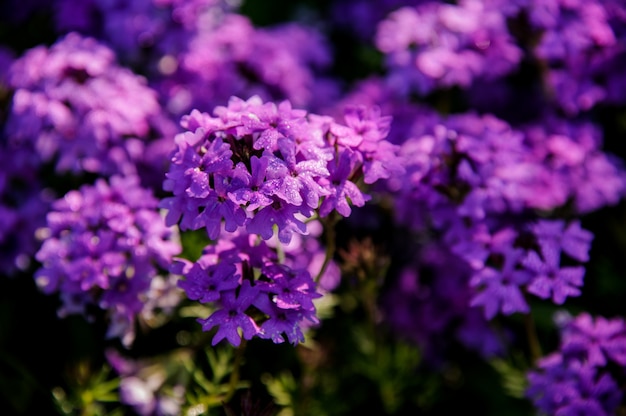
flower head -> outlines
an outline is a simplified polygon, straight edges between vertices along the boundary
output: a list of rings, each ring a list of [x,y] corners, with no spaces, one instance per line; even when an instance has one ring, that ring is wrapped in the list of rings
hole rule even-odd
[[[78,190],[71,191],[55,202],[47,217],[47,237],[35,257],[42,265],[34,275],[38,285],[46,293],[60,292],[64,303],[59,313],[86,313],[87,306],[96,306],[109,312],[111,323],[126,328],[112,331],[116,336],[127,336],[126,341],[132,340],[133,322],[136,316],[142,312],[154,279],[160,271],[169,267],[172,257],[181,251],[172,229],[166,227],[156,208],[157,202],[149,190],[140,187],[138,178],[114,176],[108,182],[101,178],[93,186],[85,185]]]

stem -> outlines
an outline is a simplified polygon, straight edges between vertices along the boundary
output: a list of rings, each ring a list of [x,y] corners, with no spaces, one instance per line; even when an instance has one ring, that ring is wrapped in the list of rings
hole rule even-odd
[[[224,398],[223,403],[228,403],[233,397],[240,379],[240,368],[242,363],[247,341],[242,337],[241,343],[235,352],[235,356],[233,366],[233,370],[230,376],[229,383],[229,388],[227,393]]]
[[[531,313],[524,315],[524,325],[526,330],[532,362],[534,363],[540,359],[543,355],[537,334],[535,325],[534,320]]]
[[[319,285],[319,283],[335,253],[336,247],[336,235],[335,226],[339,219],[336,212],[333,211],[327,218],[321,219],[324,225],[326,236],[326,246],[325,257],[324,261],[320,270],[315,278],[315,283]]]
[[[282,243],[278,239],[276,246],[276,251],[278,259],[279,264],[284,264],[285,262],[285,257],[286,257],[284,249]]]

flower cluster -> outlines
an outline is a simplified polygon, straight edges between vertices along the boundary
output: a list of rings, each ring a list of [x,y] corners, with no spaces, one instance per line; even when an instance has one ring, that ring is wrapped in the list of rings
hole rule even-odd
[[[567,1],[551,0],[546,2],[540,1],[530,1],[526,12],[528,16],[528,24],[533,31],[541,33],[539,42],[533,47],[533,52],[538,59],[544,62],[549,69],[544,76],[544,82],[551,91],[552,98],[566,113],[574,115],[581,111],[589,110],[595,105],[604,101],[609,101],[609,85],[597,80],[613,77],[606,73],[606,60],[623,59],[623,47],[618,45],[619,41],[611,26],[610,15],[619,16],[617,3],[612,4],[613,10],[607,9],[602,1]]]
[[[539,123],[532,123],[523,127],[529,149],[527,153],[530,161],[534,166],[535,174],[532,181],[533,196],[527,200],[528,206],[542,210],[550,210],[570,204],[577,213],[586,214],[606,206],[615,205],[622,199],[626,191],[626,173],[623,162],[613,156],[602,151],[602,132],[596,124],[590,122],[572,121],[556,118],[548,118]]]
[[[330,63],[330,50],[322,36],[313,29],[294,23],[265,28],[256,28],[248,18],[237,14],[226,14],[216,19],[211,28],[193,32],[187,48],[180,53],[167,56],[172,64],[173,72],[163,79],[160,88],[167,97],[167,108],[177,114],[183,114],[194,108],[208,111],[228,101],[230,96],[249,97],[255,94],[268,101],[278,101],[286,99],[299,107],[316,108],[331,101],[339,92],[335,82],[322,76]],[[193,94],[201,89],[204,94]]]
[[[142,189],[137,178],[114,176],[109,182],[100,178],[94,186],[84,185],[78,190],[73,190],[55,202],[47,216],[46,238],[36,256],[42,267],[35,273],[36,284],[46,293],[60,292],[63,304],[58,314],[87,314],[92,306],[106,310],[110,322],[109,337],[122,337],[126,345],[133,341],[134,334],[134,319],[149,305],[148,296],[151,291],[160,298],[167,299],[162,295],[169,289],[162,284],[167,282],[156,278],[159,271],[167,269],[173,256],[179,253],[181,249],[172,229],[166,227],[156,208],[157,202],[149,190]]]
[[[219,0],[152,0],[138,1],[127,4],[98,0],[59,0],[52,8],[56,29],[62,33],[75,31],[105,40],[123,61],[147,69],[154,87],[158,89],[166,109],[178,117],[194,108],[209,111],[215,106],[223,104],[231,95],[244,96],[259,95],[265,100],[277,100],[288,99],[296,105],[314,107],[330,102],[338,93],[336,82],[325,75],[331,62],[330,49],[320,32],[298,23],[288,23],[265,28],[256,28],[248,17],[233,12],[238,2]]]
[[[395,194],[396,219],[419,233],[433,227],[439,231],[450,250],[469,264],[474,271],[467,283],[477,291],[470,304],[483,307],[487,318],[492,318],[499,313],[508,314],[530,311],[525,295],[530,294],[562,304],[567,297],[578,296],[583,283],[584,268],[580,265],[588,260],[588,252],[593,235],[580,227],[580,222],[566,222],[560,218],[538,219],[534,211],[543,210],[547,213],[569,204],[577,211],[584,213],[615,203],[623,196],[626,184],[623,166],[599,150],[599,134],[592,124],[571,124],[554,120],[540,126],[530,125],[518,130],[496,117],[470,114],[454,115],[445,119],[414,109],[416,124],[406,129],[409,138],[401,144],[400,154],[405,162],[405,174],[388,179],[387,185]]]
[[[426,95],[437,88],[445,88],[454,86],[467,87],[477,78],[494,78],[503,76],[515,69],[522,57],[522,52],[508,32],[505,17],[498,8],[489,6],[486,2],[473,0],[463,0],[457,5],[434,2],[429,2],[413,7],[404,7],[390,13],[387,18],[378,24],[376,39],[376,47],[387,56],[386,64],[389,68],[389,81],[392,88],[405,93],[415,92]]]
[[[173,267],[173,271],[184,276],[185,280],[180,283],[189,298],[207,304],[219,303],[220,307],[207,318],[198,320],[206,331],[218,326],[219,328],[212,341],[213,346],[223,339],[238,347],[242,339],[238,331],[241,328],[243,338],[248,340],[255,336],[271,340],[276,343],[285,342],[285,336],[290,343],[296,344],[305,340],[301,327],[306,319],[313,324],[319,323],[315,313],[314,300],[322,295],[316,291],[316,284],[307,268],[293,268],[279,261],[276,250],[254,235],[243,233],[233,233],[231,237],[221,239],[214,245],[207,246],[199,259],[194,263],[181,259]]]
[[[265,240],[272,238],[276,226],[281,243],[288,243],[294,233],[306,234],[304,219],[312,217],[315,211],[323,217],[335,211],[344,216],[349,215],[351,210],[348,201],[355,206],[362,206],[367,198],[354,183],[362,177],[367,184],[388,177],[395,171],[396,147],[385,140],[390,119],[358,107],[346,113],[346,126],[337,124],[330,117],[308,116],[305,111],[293,109],[288,101],[279,104],[265,103],[257,96],[245,101],[234,96],[226,107],[216,107],[214,116],[194,110],[181,121],[186,131],[176,136],[176,147],[164,187],[174,195],[162,200],[161,207],[168,209],[167,225],[179,223],[182,230],[206,229],[210,239],[219,238],[222,222],[227,232],[233,232],[243,225],[249,233],[260,235]]]
[[[15,146],[23,147],[33,152],[41,161],[54,163],[57,172],[89,172],[103,175],[136,173],[136,167],[147,145],[146,140],[159,132],[161,124],[167,124],[161,112],[156,93],[147,86],[145,79],[117,65],[113,51],[94,39],[71,33],[49,48],[42,46],[31,49],[11,65],[8,75],[8,87],[14,90],[6,128],[7,140]]]
[[[528,376],[529,384],[527,394],[533,401],[536,407],[548,415],[584,414],[601,416],[614,414],[622,398],[622,393],[616,384],[624,378],[623,371],[613,372],[611,364],[623,368],[626,364],[626,326],[621,318],[609,319],[601,317],[594,318],[586,312],[564,324],[559,351],[553,353],[541,359],[537,365],[537,369],[530,372]]]
[[[345,395],[345,385],[354,382],[390,414],[449,414],[432,402],[464,375],[464,352],[475,353],[502,374],[519,398],[527,358],[538,363],[528,376],[527,402],[548,415],[625,413],[626,324],[620,319],[592,318],[590,313],[624,309],[618,303],[593,311],[622,268],[626,149],[619,140],[626,134],[626,3],[622,0],[343,0],[328,2],[293,1],[276,3],[235,0],[7,0],[0,8],[0,98],[0,263],[7,287],[26,291],[23,276],[34,289],[60,298],[59,317],[77,313],[102,324],[102,339],[121,340],[129,359],[110,351],[106,356],[119,378],[119,401],[141,414],[209,413],[220,402],[234,414],[231,399],[239,398],[239,376],[259,374],[257,386],[286,403],[285,413],[300,414],[299,399],[317,414],[342,413],[339,402],[352,410],[358,395]],[[288,372],[297,383],[254,364],[256,339],[294,345],[313,337],[313,348],[296,348],[288,359],[302,367]],[[561,325],[560,351],[542,358],[538,342],[555,325],[544,317],[563,307],[585,312]],[[453,369],[413,400],[425,378],[408,364],[418,362]],[[65,396],[55,390],[56,407],[66,410],[71,397],[108,399],[108,395],[79,382],[81,391]],[[343,360],[351,370],[329,375]],[[206,352],[210,363],[197,364],[198,352]],[[84,413],[103,414],[106,410],[89,408]],[[0,362],[9,357],[0,344]],[[21,27],[23,36],[9,39]]]
[[[38,247],[35,237],[35,233],[38,228],[45,225],[45,216],[49,208],[51,196],[42,186],[36,175],[36,170],[29,155],[2,143],[4,137],[0,136],[0,181],[0,266],[8,275],[20,270],[27,270],[31,263],[31,259]]]
[[[240,229],[219,240],[213,245],[206,246],[201,257],[194,262],[181,258],[176,258],[171,271],[185,278],[178,283],[189,299],[217,308],[209,317],[197,319],[206,331],[219,327],[212,340],[213,346],[224,339],[236,346],[240,345],[242,334],[245,340],[257,337],[271,340],[275,343],[282,343],[286,339],[294,345],[304,340],[304,331],[309,327],[319,324],[314,301],[338,285],[340,276],[338,267],[332,259],[325,264],[325,253],[317,238],[321,231],[321,223],[314,221],[307,223],[307,236],[296,235],[289,244],[284,245],[275,238],[265,241]]]
[[[161,200],[161,206],[169,210],[166,219],[168,225],[180,224],[181,230],[206,229],[209,238],[217,242],[205,248],[205,254],[195,263],[183,260],[172,271],[186,277],[182,285],[190,299],[206,303],[219,302],[223,307],[208,318],[201,320],[205,331],[220,325],[214,344],[224,338],[234,345],[239,345],[239,327],[247,340],[256,335],[282,343],[284,332],[291,343],[303,341],[303,335],[299,325],[305,319],[316,324],[315,310],[312,300],[319,296],[309,270],[311,259],[281,260],[266,242],[277,237],[279,245],[292,243],[294,235],[308,235],[310,230],[305,222],[316,214],[322,219],[335,212],[344,217],[351,215],[352,205],[361,207],[369,197],[360,190],[356,182],[360,180],[371,184],[396,172],[397,147],[385,140],[390,120],[375,110],[356,106],[345,111],[346,126],[338,124],[331,118],[293,109],[288,101],[279,104],[265,103],[257,95],[246,101],[233,96],[226,107],[216,107],[213,116],[195,110],[181,121],[187,131],[176,136],[176,146],[164,188],[174,194]],[[257,317],[247,311],[252,308],[265,319],[259,327]]]
[[[502,353],[504,347],[502,342],[479,310],[469,305],[473,294],[467,283],[473,270],[465,262],[444,246],[432,244],[425,247],[410,246],[407,251],[418,254],[413,261],[405,266],[395,284],[386,292],[382,301],[382,310],[391,327],[400,334],[412,340],[422,347],[431,364],[443,361],[451,340],[459,343],[485,357],[492,357]],[[451,334],[445,337],[441,334]]]

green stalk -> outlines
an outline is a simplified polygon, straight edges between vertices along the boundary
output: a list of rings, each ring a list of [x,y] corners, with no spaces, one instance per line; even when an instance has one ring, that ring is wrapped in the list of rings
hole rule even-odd
[[[328,217],[321,219],[324,226],[324,231],[326,235],[326,244],[325,257],[324,261],[320,270],[315,278],[315,283],[318,284],[326,270],[330,262],[333,258],[335,253],[336,247],[336,233],[335,226],[339,219],[337,214],[334,210]]]
[[[235,352],[235,356],[233,366],[233,370],[230,376],[229,383],[229,388],[227,393],[224,398],[223,403],[227,403],[231,400],[235,393],[238,384],[240,380],[240,370],[242,363],[247,341],[242,337],[241,343]]]
[[[532,363],[536,363],[543,355],[540,343],[537,334],[535,323],[533,318],[531,314],[524,314],[524,324],[529,345]]]

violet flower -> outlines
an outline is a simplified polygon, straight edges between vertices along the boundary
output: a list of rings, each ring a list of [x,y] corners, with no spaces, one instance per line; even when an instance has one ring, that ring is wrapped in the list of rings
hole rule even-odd
[[[300,24],[292,23],[257,29],[246,16],[233,13],[217,13],[199,29],[185,32],[189,39],[178,51],[174,50],[165,56],[172,62],[172,73],[159,77],[159,88],[167,102],[166,106],[175,114],[183,114],[194,108],[207,111],[235,96],[248,97],[256,94],[266,101],[277,101],[288,100],[298,106],[315,109],[327,104],[337,95],[338,88],[334,81],[324,75],[331,62],[330,49],[325,39],[315,30]],[[204,94],[195,94],[201,89]]]

